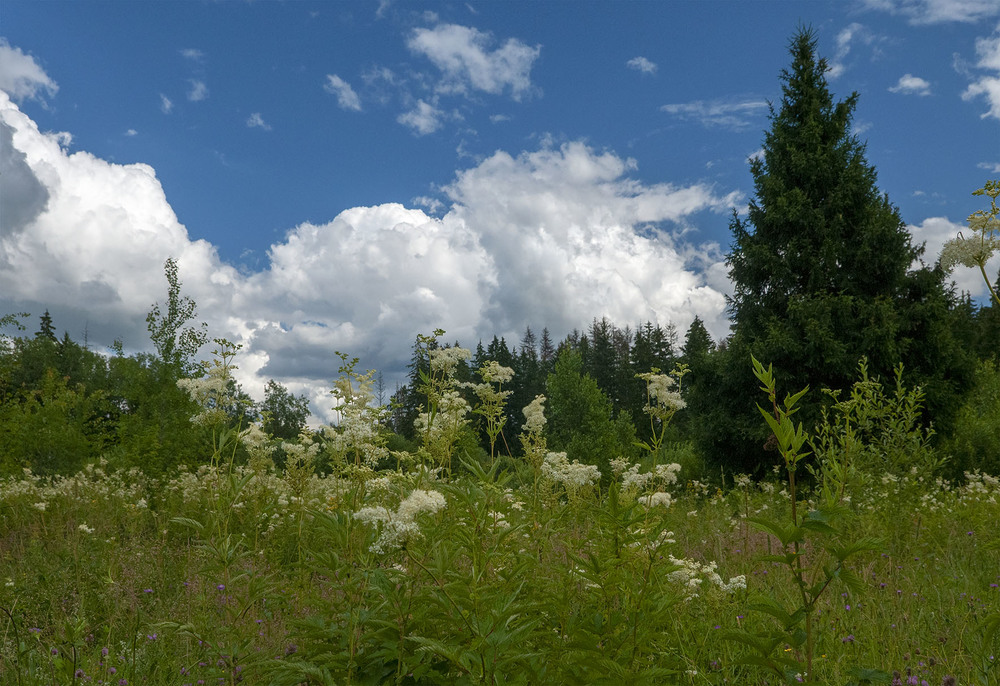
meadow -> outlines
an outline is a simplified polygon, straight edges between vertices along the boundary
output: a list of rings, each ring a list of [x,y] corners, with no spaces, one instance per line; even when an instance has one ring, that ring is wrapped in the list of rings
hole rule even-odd
[[[315,473],[304,449],[280,471],[259,455],[243,466],[226,459],[226,440],[210,463],[160,480],[96,464],[71,477],[43,478],[27,473],[0,483],[0,676],[3,684],[763,684],[790,683],[997,684],[993,620],[1000,610],[999,479],[985,474],[967,474],[960,486],[911,474],[864,479],[823,527],[803,527],[797,544],[765,530],[789,519],[793,499],[782,473],[759,483],[741,476],[711,485],[687,478],[675,463],[615,464],[613,477],[599,482],[586,466],[550,457],[537,468],[526,460],[458,462],[449,470],[418,464],[377,471],[358,465],[333,476]],[[823,583],[810,608],[808,645],[793,610],[803,604],[793,568],[780,558],[796,545],[809,578]],[[864,545],[841,563],[820,535]],[[821,487],[797,493],[798,511],[818,512]],[[811,650],[812,675],[805,674],[806,650]]]

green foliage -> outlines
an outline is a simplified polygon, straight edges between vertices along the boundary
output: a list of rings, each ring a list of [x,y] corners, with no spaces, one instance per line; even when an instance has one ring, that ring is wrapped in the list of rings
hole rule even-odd
[[[776,540],[780,547],[779,551],[762,557],[762,561],[780,564],[787,569],[791,587],[795,589],[794,601],[788,604],[763,596],[750,608],[772,617],[779,624],[776,630],[753,633],[742,631],[728,634],[729,638],[751,649],[743,661],[767,668],[788,683],[800,682],[815,683],[819,681],[815,669],[817,634],[820,630],[816,623],[817,605],[834,581],[840,581],[852,592],[862,592],[865,583],[844,563],[856,554],[875,549],[873,540],[851,537],[844,526],[850,512],[841,506],[844,469],[838,462],[844,457],[832,451],[824,462],[822,478],[824,491],[816,506],[800,513],[797,476],[801,463],[810,454],[802,449],[811,439],[801,423],[795,424],[791,419],[809,388],[788,395],[779,404],[773,370],[752,358],[754,374],[761,384],[761,390],[768,394],[768,407],[758,409],[772,433],[787,474],[790,508],[788,521],[767,517],[753,517],[748,520]],[[782,655],[779,650],[785,644],[804,654],[801,660]],[[864,679],[871,680],[876,672],[868,670],[862,672]],[[813,551],[807,562],[807,548]]]
[[[547,416],[546,436],[549,450],[566,452],[570,459],[598,467],[606,479],[610,473],[610,461],[618,456],[632,457],[635,452],[635,429],[629,416],[623,413],[614,419],[611,403],[592,378],[583,372],[581,355],[571,350],[564,350],[557,360],[554,373],[549,376],[547,387]]]
[[[262,418],[262,427],[265,432],[276,438],[290,440],[296,438],[305,426],[309,413],[309,402],[305,395],[294,396],[281,384],[272,379],[267,382],[265,389],[265,395],[260,407]]]
[[[103,406],[104,393],[87,393],[82,384],[72,388],[65,378],[57,376],[55,370],[48,370],[37,389],[23,390],[19,397],[12,397],[0,406],[0,474],[14,474],[26,467],[39,474],[74,473],[101,454],[106,438],[100,411]]]
[[[953,432],[941,445],[940,451],[949,456],[951,463],[950,472],[957,477],[964,472],[981,471],[991,474],[1000,473],[1000,365],[993,361],[984,361],[979,365],[975,384],[958,411]]]
[[[893,393],[888,395],[879,379],[870,377],[866,360],[862,358],[858,366],[859,379],[852,385],[848,398],[840,400],[841,391],[825,391],[833,401],[832,407],[822,409],[822,419],[810,440],[810,445],[816,456],[817,467],[809,469],[817,478],[826,495],[838,502],[869,480],[875,478],[896,478],[907,475],[929,480],[936,476],[943,463],[929,446],[933,430],[922,426],[921,411],[924,394],[919,387],[908,389],[903,385],[903,365],[896,366]],[[840,491],[835,496],[827,491],[835,483]]]

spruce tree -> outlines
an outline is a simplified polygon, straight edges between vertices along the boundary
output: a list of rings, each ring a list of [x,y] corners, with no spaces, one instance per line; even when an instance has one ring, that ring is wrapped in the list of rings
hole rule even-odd
[[[816,390],[798,418],[808,424],[816,419],[821,387],[847,388],[854,379],[859,359],[866,355],[872,372],[888,379],[895,364],[904,362],[907,381],[928,383],[928,401],[941,411],[962,384],[967,362],[947,329],[950,304],[940,270],[912,269],[923,248],[914,245],[897,209],[876,186],[876,171],[865,159],[865,146],[851,131],[858,93],[835,103],[825,76],[829,64],[816,54],[816,36],[811,30],[801,29],[790,42],[791,67],[781,73],[783,95],[779,107],[771,106],[771,128],[765,135],[762,154],[750,162],[756,190],[745,219],[735,214],[730,225],[735,238],[727,261],[735,290],[729,302],[733,332],[712,391],[699,383],[699,393],[712,393],[715,411],[713,426],[704,432],[702,448],[710,455],[734,462],[735,469],[753,471],[765,465],[760,447],[766,437],[756,407],[759,396],[751,371],[750,354],[774,366],[781,389],[794,392],[808,385]]]
[[[40,319],[40,329],[35,335],[36,339],[45,339],[55,343],[57,340],[55,330],[51,316],[47,308]]]

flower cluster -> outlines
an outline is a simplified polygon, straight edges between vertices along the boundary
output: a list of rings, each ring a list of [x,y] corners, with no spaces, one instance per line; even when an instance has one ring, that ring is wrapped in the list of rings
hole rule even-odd
[[[383,554],[399,548],[409,539],[421,534],[415,518],[422,513],[435,513],[444,508],[446,504],[445,496],[437,491],[416,489],[400,503],[394,513],[382,506],[366,507],[354,512],[354,518],[364,523],[381,527],[380,535],[371,546],[371,551],[378,554]]]
[[[675,412],[687,406],[685,402],[678,391],[673,389],[677,386],[677,381],[672,375],[649,372],[636,375],[641,379],[646,381],[648,394],[650,401],[644,408],[645,413],[656,414],[657,406],[671,412]]]
[[[525,432],[541,434],[546,423],[546,418],[544,414],[544,404],[547,398],[543,395],[537,395],[533,401],[523,408],[523,412],[526,421],[522,427]]]
[[[448,347],[444,348],[437,348],[429,351],[430,365],[432,375],[439,374],[445,377],[452,377],[458,365],[461,361],[465,361],[471,359],[471,351],[467,349],[458,347]]]
[[[600,472],[597,466],[582,464],[575,460],[570,463],[565,452],[549,452],[545,457],[542,466],[542,473],[549,478],[564,485],[567,489],[574,492],[581,487],[592,485],[600,479]]]
[[[672,496],[666,492],[655,492],[655,493],[640,497],[638,501],[641,504],[649,508],[660,506],[669,508],[672,504]]]
[[[678,558],[668,555],[669,562],[678,568],[669,574],[668,579],[682,587],[686,599],[689,600],[698,596],[703,583],[707,580],[708,582],[726,593],[732,593],[738,590],[746,588],[746,575],[735,576],[726,583],[717,572],[717,563],[713,561],[705,564],[686,558]]]

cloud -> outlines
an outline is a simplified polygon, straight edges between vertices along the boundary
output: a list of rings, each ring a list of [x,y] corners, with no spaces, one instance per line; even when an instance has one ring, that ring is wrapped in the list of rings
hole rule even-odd
[[[540,46],[532,47],[512,37],[495,49],[491,49],[495,42],[491,34],[478,31],[474,28],[451,24],[441,24],[432,29],[420,28],[413,31],[406,44],[412,52],[427,57],[442,73],[442,78],[437,87],[438,92],[468,94],[472,91],[481,91],[496,95],[509,90],[513,99],[518,100],[537,89],[532,86],[530,72],[541,51]]]
[[[985,170],[992,174],[1000,174],[1000,162],[982,162],[977,164],[977,168]]]
[[[209,92],[207,85],[202,80],[192,79],[189,82],[191,87],[187,95],[188,101],[197,102],[207,99]]]
[[[723,101],[719,100],[711,101],[698,100],[688,103],[662,105],[660,110],[683,120],[695,120],[707,127],[717,126],[736,130],[744,128],[752,124],[760,115],[768,110],[768,102],[761,100]]]
[[[35,100],[45,104],[44,96],[54,97],[58,90],[58,85],[45,72],[38,64],[33,57],[22,52],[20,48],[10,46],[6,39],[0,37],[0,90],[5,91],[16,101]]]
[[[197,274],[188,285],[189,291],[210,304],[226,297],[213,283],[224,283],[236,273],[218,262],[214,248],[204,241],[191,241],[170,207],[152,168],[144,164],[114,165],[83,151],[70,154],[63,148],[59,134],[44,133],[4,95],[0,93],[0,121],[11,133],[11,147],[20,187],[33,188],[30,212],[20,200],[22,226],[10,226],[10,215],[5,212],[0,247],[0,292],[6,302],[24,302],[29,310],[50,309],[70,332],[82,331],[90,321],[90,331],[103,330],[105,345],[118,336],[133,346],[146,341],[144,314],[153,302],[163,297],[162,266],[167,256],[177,256],[184,274]]]
[[[204,54],[201,50],[193,48],[180,49],[180,54],[185,58],[194,61],[202,61],[204,58]]]
[[[58,325],[76,335],[87,327],[92,345],[107,345],[120,336],[130,349],[149,348],[144,318],[151,304],[166,297],[162,266],[168,255],[178,258],[183,291],[199,304],[198,320],[208,321],[213,336],[223,336],[244,346],[238,359],[240,383],[259,398],[269,377],[311,398],[313,411],[326,419],[331,414],[328,390],[339,365],[332,351],[341,350],[360,357],[362,366],[383,370],[390,384],[403,377],[415,335],[443,327],[449,338],[471,346],[496,334],[516,339],[527,325],[548,328],[556,339],[604,314],[622,325],[649,320],[686,327],[697,313],[717,338],[726,334],[725,297],[729,287],[720,246],[683,243],[679,237],[697,213],[724,212],[742,198],[706,185],[643,184],[630,177],[634,161],[575,142],[512,155],[501,151],[459,172],[436,198],[416,199],[442,216],[394,203],[345,209],[327,223],[301,223],[268,250],[268,263],[258,272],[241,272],[221,262],[212,244],[191,238],[176,217],[152,168],[143,164],[115,165],[83,151],[68,154],[55,134],[44,133],[4,95],[0,93],[0,123],[10,134],[9,156],[0,160],[5,177],[20,179],[16,196],[23,206],[16,224],[0,224],[0,303],[8,311],[49,309]]]
[[[254,112],[247,120],[246,125],[250,128],[260,128],[266,131],[271,131],[272,127],[265,122],[260,113]]]
[[[127,137],[132,137],[136,136],[138,132],[135,129],[131,128],[127,129],[124,135]]]
[[[837,49],[833,58],[830,62],[826,76],[832,80],[838,78],[847,70],[846,60],[855,44],[860,44],[872,48],[871,56],[873,60],[881,56],[882,52],[879,45],[887,39],[883,36],[877,35],[862,24],[853,22],[841,30],[838,34],[836,40]]]
[[[994,0],[862,0],[865,5],[872,9],[884,11],[908,17],[911,24],[917,25],[956,22],[971,23],[1000,14],[1000,5]]]
[[[327,74],[327,81],[324,85],[324,90],[337,96],[338,104],[342,110],[361,111],[361,105],[360,98],[348,83],[335,74]]]
[[[658,68],[657,64],[642,56],[638,56],[627,61],[626,66],[632,69],[648,74],[654,74],[657,72]]]
[[[161,93],[160,96],[160,109],[164,114],[168,114],[172,112],[174,106],[172,100],[165,95]]]
[[[931,94],[930,83],[922,78],[907,73],[899,79],[896,85],[889,88],[889,91],[895,93],[923,96],[927,96]]]
[[[979,38],[976,42],[976,51],[979,58],[977,65],[980,69],[996,72],[995,75],[982,76],[969,85],[962,95],[963,100],[971,100],[981,96],[985,97],[989,106],[989,110],[981,115],[983,118],[992,117],[1000,120],[1000,25],[992,36],[987,38]]]
[[[432,105],[419,99],[415,106],[409,111],[402,114],[397,117],[398,122],[413,129],[417,135],[426,135],[438,130],[443,126],[444,113]]]
[[[29,165],[25,154],[13,145],[14,129],[0,120],[0,177],[4,180],[0,185],[0,240],[11,238],[23,231],[45,208],[49,199],[49,192],[34,174]],[[0,266],[6,265],[5,261],[0,258]]]

